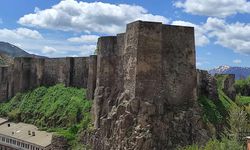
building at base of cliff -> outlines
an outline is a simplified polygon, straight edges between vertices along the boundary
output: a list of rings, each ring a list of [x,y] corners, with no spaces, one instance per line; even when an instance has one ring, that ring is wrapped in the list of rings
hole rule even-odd
[[[52,133],[50,133],[43,131],[39,131],[37,127],[33,125],[22,123],[16,123],[8,122],[7,120],[3,119],[0,118],[0,150],[52,150]]]

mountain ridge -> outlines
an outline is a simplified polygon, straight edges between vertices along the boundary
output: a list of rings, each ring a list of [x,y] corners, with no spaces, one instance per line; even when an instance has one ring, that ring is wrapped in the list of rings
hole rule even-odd
[[[245,67],[233,66],[224,65],[220,66],[216,68],[209,70],[208,71],[209,73],[213,75],[218,74],[235,74],[235,78],[238,79],[244,79],[248,77],[249,75],[250,77],[250,67]]]
[[[10,43],[2,41],[0,41],[0,65],[3,66],[13,64],[14,60],[14,57],[41,57],[43,56],[39,56],[32,54],[31,54],[20,48]]]

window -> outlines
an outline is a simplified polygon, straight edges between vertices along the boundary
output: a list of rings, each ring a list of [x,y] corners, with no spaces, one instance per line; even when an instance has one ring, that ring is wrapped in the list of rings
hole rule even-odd
[[[20,142],[18,141],[17,140],[17,145],[20,146]]]
[[[13,140],[13,144],[16,145],[16,140]]]
[[[6,137],[6,142],[9,143],[9,139],[7,138]]]
[[[12,139],[10,139],[10,143],[12,144]]]
[[[5,138],[3,137],[2,136],[2,141],[5,142]]]

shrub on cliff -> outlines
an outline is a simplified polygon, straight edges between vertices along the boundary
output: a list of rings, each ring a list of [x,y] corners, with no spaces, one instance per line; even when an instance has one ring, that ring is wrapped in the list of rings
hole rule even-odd
[[[181,150],[243,150],[244,148],[245,147],[236,140],[234,139],[223,138],[223,139],[219,141],[220,140],[212,139],[205,144],[205,146],[192,145],[181,148],[178,149]]]

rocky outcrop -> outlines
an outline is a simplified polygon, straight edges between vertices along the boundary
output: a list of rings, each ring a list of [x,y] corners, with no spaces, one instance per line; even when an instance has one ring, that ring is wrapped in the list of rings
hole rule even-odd
[[[138,21],[127,25],[126,33],[110,37],[102,37],[98,40],[97,57],[97,73],[96,88],[94,98],[94,107],[95,131],[91,134],[83,134],[89,137],[83,141],[88,141],[92,148],[98,150],[127,149],[138,149],[148,150],[155,149],[159,150],[164,149],[174,149],[179,145],[181,146],[196,143],[203,144],[209,136],[202,121],[201,114],[196,102],[197,96],[196,91],[197,83],[195,63],[194,29],[190,27],[185,27],[164,25],[160,23],[144,22]]]
[[[14,65],[7,67],[1,67],[0,84],[0,102],[6,101],[6,100],[11,98],[16,95],[16,93],[20,92],[24,92],[35,88],[41,86],[51,86],[56,84],[61,83],[65,84],[66,86],[70,86],[82,88],[87,88],[88,76],[88,69],[89,65],[87,57],[71,58],[70,57],[66,58],[43,58],[23,57],[19,57],[14,59]]]
[[[70,146],[67,139],[65,139],[65,137],[57,135],[53,135],[52,138],[51,144],[52,143],[48,149],[57,150],[69,150]]]

